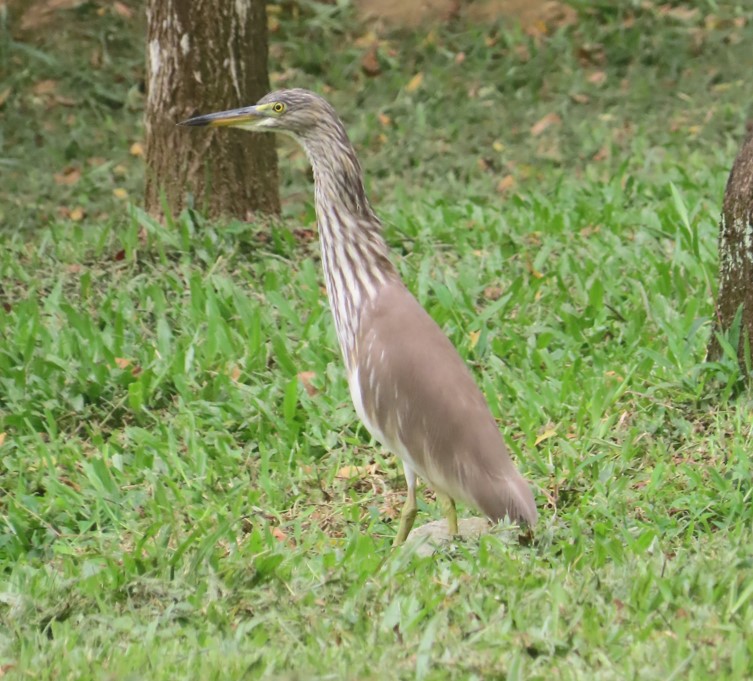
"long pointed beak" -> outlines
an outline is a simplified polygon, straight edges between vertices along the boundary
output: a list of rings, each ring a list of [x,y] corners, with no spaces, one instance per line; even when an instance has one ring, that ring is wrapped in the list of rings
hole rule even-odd
[[[258,111],[255,106],[250,106],[231,110],[223,111],[195,117],[179,122],[178,125],[187,126],[238,127],[245,127],[250,128],[257,122],[263,119],[264,115]]]

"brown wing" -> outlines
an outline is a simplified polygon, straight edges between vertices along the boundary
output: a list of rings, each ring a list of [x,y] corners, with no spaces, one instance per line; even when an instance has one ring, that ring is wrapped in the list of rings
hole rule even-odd
[[[536,506],[529,486],[516,469],[483,396],[466,365],[444,333],[400,282],[391,282],[381,289],[377,301],[364,319],[363,330],[358,340],[357,361],[363,406],[371,421],[384,435],[385,444],[400,456],[436,489],[477,507],[495,522],[505,516],[534,525],[537,518]]]

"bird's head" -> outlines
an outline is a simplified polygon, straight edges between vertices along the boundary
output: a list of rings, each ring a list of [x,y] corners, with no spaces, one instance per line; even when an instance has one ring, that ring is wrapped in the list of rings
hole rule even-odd
[[[334,110],[328,102],[318,95],[305,89],[288,89],[275,91],[266,95],[255,105],[203,115],[188,119],[178,124],[186,126],[234,127],[254,131],[274,131],[287,133],[299,138],[303,138],[324,126],[338,120]]]

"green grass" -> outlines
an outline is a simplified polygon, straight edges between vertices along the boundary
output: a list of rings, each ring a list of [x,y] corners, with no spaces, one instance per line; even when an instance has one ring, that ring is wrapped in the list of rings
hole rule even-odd
[[[115,40],[107,68],[85,70],[78,52],[3,38],[3,62],[14,93],[5,103],[2,147],[9,200],[4,202],[0,272],[0,542],[0,669],[11,678],[130,679],[320,678],[519,679],[748,679],[753,669],[752,402],[733,359],[704,363],[716,280],[716,227],[724,186],[745,113],[752,14],[727,4],[712,10],[725,21],[705,29],[702,15],[689,24],[642,10],[631,24],[606,8],[538,44],[510,29],[452,25],[427,36],[396,36],[383,50],[384,74],[369,81],[360,74],[357,26],[348,11],[310,7],[307,24],[283,17],[272,67],[296,85],[329,86],[359,148],[395,260],[406,281],[470,363],[525,475],[535,483],[541,518],[533,543],[522,545],[506,529],[425,557],[390,548],[404,487],[399,463],[371,443],[353,413],[322,286],[316,243],[294,229],[312,224],[311,189],[301,155],[283,146],[286,220],[270,229],[253,223],[209,224],[187,214],[161,225],[111,195],[118,185],[137,193],[142,172],[127,148],[140,137],[139,113],[125,105],[141,69],[138,27],[83,6],[60,27],[63,39]],[[48,116],[56,132],[35,143],[32,84],[47,77],[78,90],[86,106]],[[559,113],[563,123],[533,138],[529,128],[549,111]],[[117,72],[120,107],[100,102],[96,95]],[[600,43],[604,64],[581,66],[577,49]],[[67,164],[82,169],[81,180],[58,186],[50,176]],[[430,495],[421,495],[419,524],[440,515]],[[57,217],[59,205],[81,205],[87,213],[80,222]],[[597,88],[586,79],[593,68],[606,70],[607,82]],[[503,196],[494,187],[509,173],[518,185]],[[373,474],[345,477],[344,468],[371,465]],[[404,87],[419,70],[425,83],[413,94]],[[312,372],[313,395],[300,382],[301,372]],[[106,159],[103,171],[86,164],[90,155]],[[476,82],[491,90],[469,97]]]

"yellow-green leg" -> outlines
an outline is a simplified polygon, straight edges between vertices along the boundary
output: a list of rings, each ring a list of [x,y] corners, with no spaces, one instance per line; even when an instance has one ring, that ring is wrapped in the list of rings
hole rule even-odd
[[[451,536],[455,536],[459,534],[458,529],[458,525],[456,509],[454,500],[449,496],[440,492],[436,492],[436,496],[439,502],[443,514],[447,520],[449,533]]]
[[[416,493],[416,476],[414,471],[404,464],[404,471],[408,489],[407,492],[407,497],[401,513],[400,522],[397,533],[392,546],[398,546],[404,543],[408,536],[414,523],[417,512]]]

